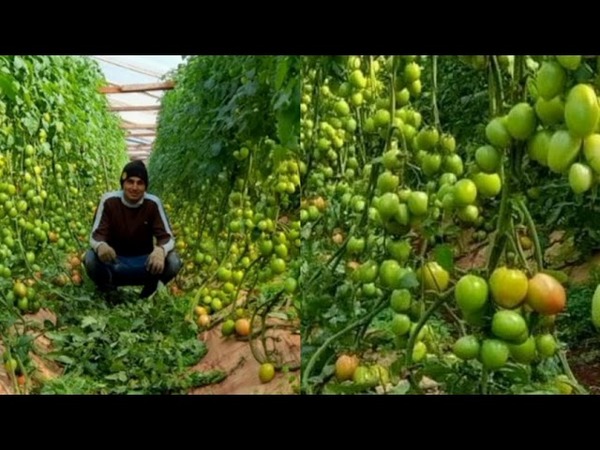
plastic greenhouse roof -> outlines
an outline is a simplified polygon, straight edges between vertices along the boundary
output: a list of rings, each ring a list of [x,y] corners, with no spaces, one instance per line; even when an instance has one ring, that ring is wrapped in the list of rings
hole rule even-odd
[[[127,131],[128,152],[131,159],[141,159],[147,162],[155,138],[157,118],[161,99],[165,91],[172,88],[173,84],[169,79],[169,73],[185,62],[181,55],[92,55],[88,57],[97,61],[110,87],[103,91],[108,99],[111,109],[121,116],[123,128]]]

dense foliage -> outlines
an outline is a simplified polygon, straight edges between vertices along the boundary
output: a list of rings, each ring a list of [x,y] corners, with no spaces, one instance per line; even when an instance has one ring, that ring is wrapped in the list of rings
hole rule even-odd
[[[302,285],[303,391],[345,393],[379,390],[399,393],[424,391],[424,374],[430,379],[429,387],[452,393],[583,391],[571,373],[555,324],[556,316],[567,309],[566,274],[548,269],[544,257],[550,231],[555,231],[557,224],[553,209],[568,195],[580,205],[594,199],[597,180],[598,103],[594,84],[596,58],[540,56],[372,56],[305,58],[302,65],[301,148],[309,166],[302,187]],[[556,197],[539,196],[544,188],[562,190]],[[486,248],[482,258],[470,259],[481,248]]]
[[[177,236],[177,248],[186,264],[178,281],[183,294],[189,301],[188,320],[193,318],[203,329],[223,322],[223,335],[230,335],[234,328],[239,336],[265,329],[266,323],[260,322],[273,311],[292,321],[298,317],[299,301],[293,296],[299,264],[298,251],[300,244],[299,196],[300,179],[306,165],[299,159],[300,58],[293,56],[192,56],[174,74],[176,88],[165,95],[159,117],[158,136],[149,163],[153,189],[161,195],[171,216]],[[268,356],[264,339],[261,362],[272,362],[279,367],[285,365],[276,355]]]
[[[124,134],[120,129],[118,118],[109,112],[107,100],[98,90],[105,82],[97,65],[90,58],[47,56],[1,56],[0,62],[0,301],[3,305],[0,325],[5,361],[18,363],[19,373],[32,369],[28,353],[33,343],[24,335],[21,314],[37,312],[41,306],[49,306],[51,284],[62,286],[69,283],[79,286],[82,282],[80,254],[87,246],[90,226],[96,204],[102,192],[118,187],[118,174],[126,160]]]

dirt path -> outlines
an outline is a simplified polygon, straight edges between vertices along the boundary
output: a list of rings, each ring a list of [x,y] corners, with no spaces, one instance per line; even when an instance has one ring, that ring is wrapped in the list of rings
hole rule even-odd
[[[58,376],[62,373],[62,369],[55,363],[44,358],[43,355],[49,352],[52,346],[50,341],[45,335],[39,335],[35,338],[33,346],[36,352],[30,352],[30,356],[37,369],[35,376],[40,380],[50,379]],[[12,382],[5,368],[3,363],[0,367],[0,394],[14,394],[15,390]],[[26,320],[39,323],[41,325],[46,319],[56,324],[56,316],[49,310],[42,308],[35,314],[30,314],[25,316]],[[0,353],[3,353],[5,349],[3,344],[0,340]]]
[[[234,337],[223,338],[220,331],[217,327],[202,334],[200,338],[206,343],[208,350],[207,354],[194,370],[204,371],[217,369],[226,372],[227,376],[221,383],[202,387],[191,391],[194,395],[205,394],[294,394],[299,384],[299,370],[291,371],[287,373],[277,372],[273,380],[264,384],[260,382],[258,375],[260,364],[255,358],[248,342],[239,340]],[[285,330],[279,330],[275,335],[279,340],[276,345],[277,351],[284,361],[299,364],[300,360],[300,335],[291,333]]]
[[[580,347],[574,349],[568,352],[567,357],[571,368],[576,378],[581,384],[587,388],[590,394],[600,394],[600,352],[597,345],[593,348],[588,347],[584,342]]]

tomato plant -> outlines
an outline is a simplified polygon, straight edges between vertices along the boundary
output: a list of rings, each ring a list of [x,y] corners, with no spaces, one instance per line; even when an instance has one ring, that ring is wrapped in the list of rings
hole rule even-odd
[[[448,373],[443,389],[454,390],[453,380],[467,380],[462,392],[511,391],[515,387],[557,390],[556,384],[546,385],[544,371],[564,372],[581,393],[554,334],[554,325],[543,318],[565,310],[566,297],[559,281],[545,270],[542,243],[533,215],[536,187],[527,171],[568,178],[572,191],[580,196],[594,187],[595,179],[588,165],[596,164],[592,124],[597,125],[595,90],[579,76],[590,58],[561,60],[551,57],[477,55],[468,57],[372,56],[349,56],[303,58],[300,148],[308,165],[302,180],[302,265],[300,283],[302,291],[303,392],[353,392],[353,381],[346,377],[332,379],[334,362],[347,353],[357,354],[361,361],[352,378],[360,390],[397,389],[408,379],[411,391],[422,392],[418,380],[423,374]],[[462,252],[459,237],[465,234],[487,248],[485,263],[469,269],[457,265]],[[389,360],[389,385],[374,382],[367,367]],[[452,104],[470,101],[474,112],[468,122]],[[472,77],[473,83],[448,82],[458,76]],[[582,161],[582,146],[587,138],[589,162]],[[313,209],[313,198],[322,199],[326,207]]]
[[[296,294],[301,236],[300,211],[300,183],[306,164],[298,157],[300,92],[299,58],[292,56],[272,57],[242,56],[236,57],[194,56],[174,75],[178,88],[164,95],[154,150],[149,162],[149,172],[156,189],[162,193],[173,221],[180,254],[187,263],[175,283],[190,307],[186,319],[197,323],[205,330],[224,322],[223,335],[247,339],[261,349],[253,354],[262,363],[272,364],[279,370],[287,363],[271,352],[270,343],[263,335],[272,326],[270,313],[283,314],[292,329],[301,309]],[[316,218],[326,206],[322,199],[315,198],[307,214]],[[344,115],[349,106],[340,102],[336,107],[340,115]],[[198,304],[206,308],[206,314],[200,316],[194,312]],[[241,308],[245,317],[237,317]]]
[[[108,111],[108,102],[98,89],[104,81],[98,66],[88,58],[37,55],[27,56],[0,56],[0,229],[0,297],[3,313],[0,317],[0,336],[9,353],[10,368],[20,377],[13,386],[17,392],[30,391],[32,387],[29,376],[35,368],[28,353],[32,344],[27,338],[29,325],[25,317],[51,305],[55,299],[54,286],[79,285],[82,281],[81,255],[88,245],[89,228],[97,201],[102,193],[118,185],[118,175],[126,160],[124,134],[116,117]],[[14,328],[15,321],[24,321],[25,327]]]

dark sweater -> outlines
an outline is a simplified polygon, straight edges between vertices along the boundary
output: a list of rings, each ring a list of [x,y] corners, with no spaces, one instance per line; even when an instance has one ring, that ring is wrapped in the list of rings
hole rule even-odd
[[[107,193],[102,196],[95,214],[90,239],[91,246],[95,251],[101,242],[105,242],[113,248],[119,256],[136,256],[150,254],[155,246],[152,238],[156,237],[156,244],[162,246],[167,254],[174,248],[174,236],[164,209],[160,199],[154,195],[145,193],[143,198],[137,204],[132,204],[126,201],[122,190]]]

